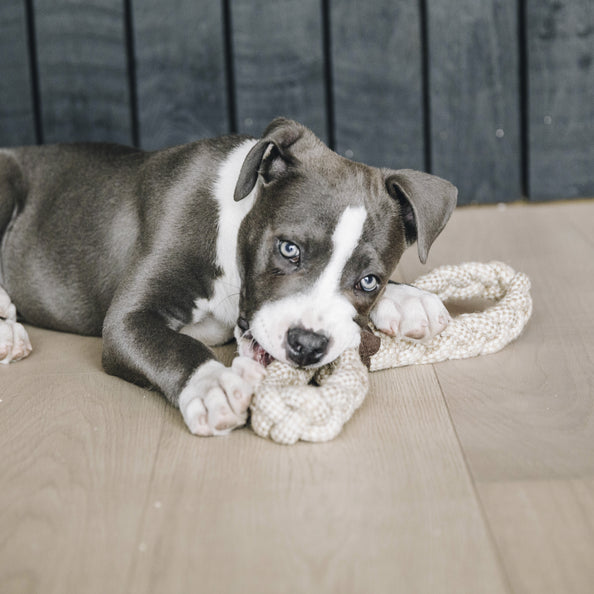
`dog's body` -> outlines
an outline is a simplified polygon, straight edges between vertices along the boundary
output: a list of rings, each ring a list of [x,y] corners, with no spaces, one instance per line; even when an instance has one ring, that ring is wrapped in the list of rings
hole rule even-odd
[[[275,119],[260,140],[238,136],[217,138],[152,153],[111,145],[61,145],[0,150],[0,317],[0,354],[6,362],[24,357],[31,351],[26,332],[16,320],[16,311],[28,323],[63,331],[104,336],[103,365],[108,372],[161,391],[170,402],[179,407],[190,430],[200,435],[220,434],[244,424],[253,386],[263,374],[262,364],[274,358],[305,366],[323,365],[359,342],[360,329],[370,315],[380,329],[421,339],[439,332],[447,322],[447,313],[438,300],[409,287],[386,284],[406,246],[417,240],[422,261],[452,212],[456,198],[455,188],[440,178],[408,170],[381,170],[343,159],[322,144],[309,130],[289,120]],[[231,340],[235,328],[241,354],[228,369],[216,361],[208,346]]]

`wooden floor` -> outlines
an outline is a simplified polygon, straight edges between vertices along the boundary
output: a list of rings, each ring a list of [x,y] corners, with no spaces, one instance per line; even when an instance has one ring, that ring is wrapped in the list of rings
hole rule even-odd
[[[185,429],[180,415],[157,395],[103,374],[100,367],[101,341],[29,328],[35,351],[28,360],[0,368],[0,593],[298,593],[485,593],[592,594],[594,584],[594,200],[567,204],[459,209],[433,249],[427,268],[419,266],[412,250],[402,262],[400,277],[409,280],[435,265],[499,259],[529,274],[533,282],[534,315],[521,339],[498,354],[471,360],[375,372],[367,400],[335,441],[324,444],[275,445],[243,429],[223,438],[196,438]]]

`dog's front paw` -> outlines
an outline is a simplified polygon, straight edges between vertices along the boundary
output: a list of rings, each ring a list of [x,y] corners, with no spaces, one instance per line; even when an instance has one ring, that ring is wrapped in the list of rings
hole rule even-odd
[[[0,319],[0,363],[7,364],[11,362],[20,360],[28,356],[32,352],[32,347],[27,332],[23,326],[19,323],[10,319]]]
[[[31,353],[32,347],[27,332],[23,326],[17,322],[17,311],[9,296],[4,289],[0,286],[0,363],[5,364],[25,358]]]
[[[436,295],[408,285],[394,284],[389,284],[384,294],[375,306],[371,313],[371,320],[378,329],[391,336],[399,336],[422,342],[427,342],[445,329],[452,318],[440,299]]]
[[[214,360],[201,365],[190,378],[179,396],[179,408],[188,427],[192,433],[200,436],[223,435],[245,424],[247,420],[247,412],[254,390],[265,374],[265,368],[248,357],[235,357],[231,367],[227,367]]]

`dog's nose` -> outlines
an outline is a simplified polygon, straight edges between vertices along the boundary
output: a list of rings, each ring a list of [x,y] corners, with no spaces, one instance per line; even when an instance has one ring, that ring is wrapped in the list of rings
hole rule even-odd
[[[327,351],[329,340],[326,336],[316,332],[302,328],[296,327],[288,329],[286,352],[288,358],[299,366],[305,366],[314,364],[320,361]]]

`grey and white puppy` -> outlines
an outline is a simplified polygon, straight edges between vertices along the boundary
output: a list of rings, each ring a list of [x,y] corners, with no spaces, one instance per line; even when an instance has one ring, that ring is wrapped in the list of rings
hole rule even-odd
[[[25,329],[16,319],[55,330],[103,336],[103,365],[106,371],[141,385],[155,387],[180,410],[191,432],[201,435],[223,434],[245,423],[253,389],[271,358],[303,366],[323,366],[360,341],[360,330],[370,317],[381,330],[423,340],[444,329],[449,315],[438,299],[411,287],[387,283],[406,247],[416,241],[422,262],[455,207],[457,190],[445,180],[416,171],[380,169],[353,162],[334,153],[303,125],[282,118],[272,121],[260,139],[232,135],[154,152],[105,144],[54,145],[0,150],[0,356],[5,363],[25,357],[32,350]],[[218,362],[208,346],[231,340],[235,328],[240,354],[229,369]]]

